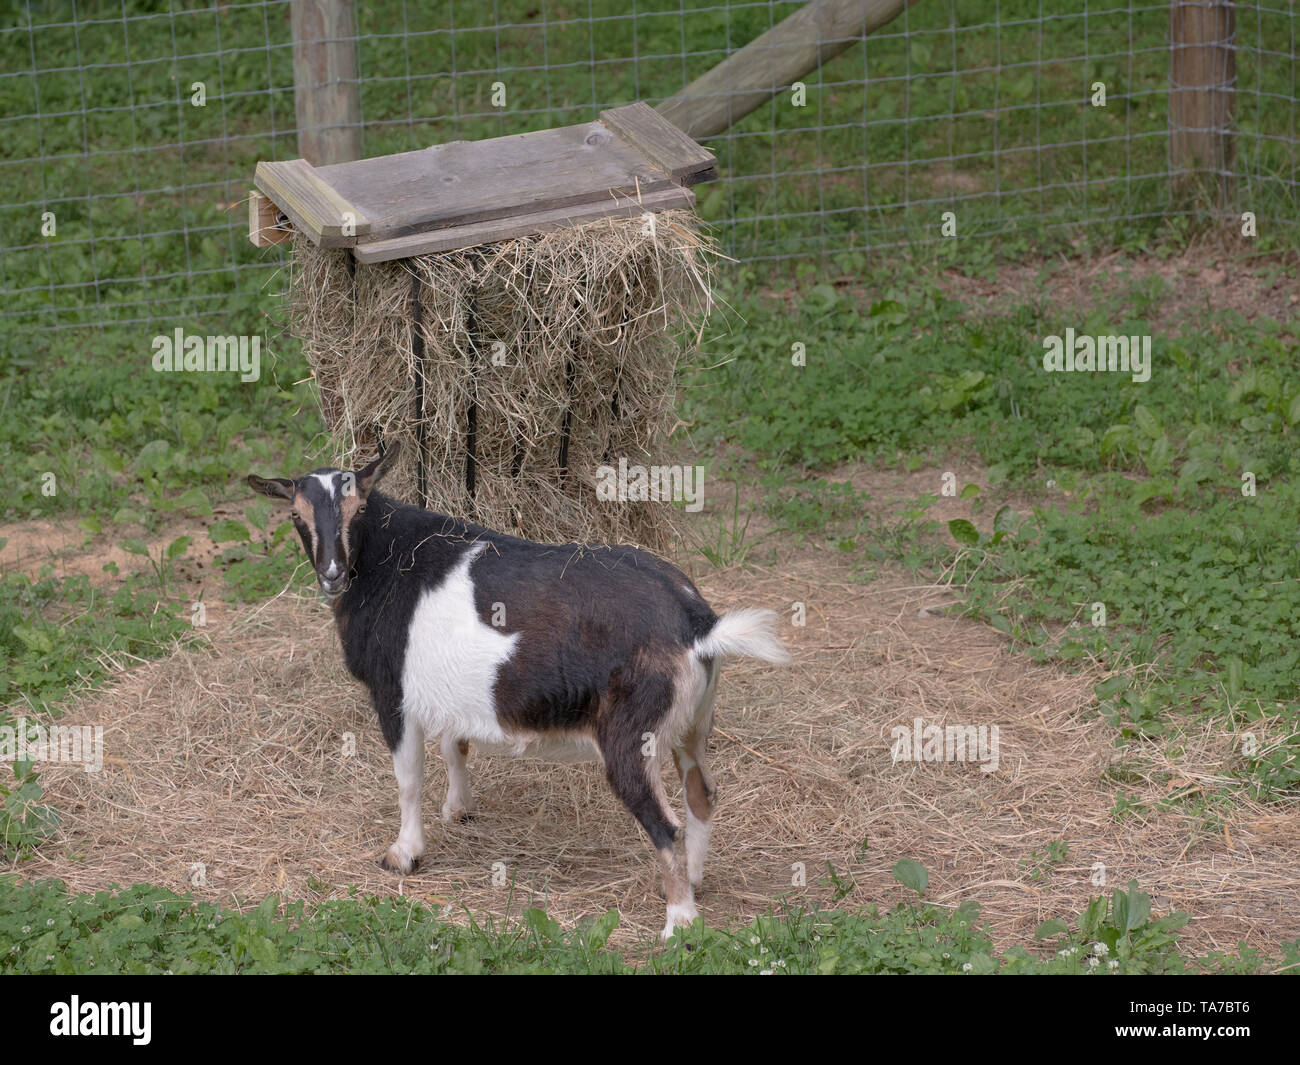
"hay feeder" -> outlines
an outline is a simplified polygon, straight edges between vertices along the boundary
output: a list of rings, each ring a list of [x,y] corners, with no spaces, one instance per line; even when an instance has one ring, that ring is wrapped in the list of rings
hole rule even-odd
[[[671,501],[599,498],[597,484],[601,467],[674,465],[669,448],[678,357],[697,340],[710,304],[709,272],[714,250],[695,222],[691,185],[717,176],[713,156],[643,103],[602,112],[596,122],[475,142],[458,141],[392,156],[314,167],[304,160],[258,163],[250,208],[250,239],[259,246],[292,239],[289,323],[311,362],[338,465],[354,466],[381,445],[403,444],[388,490],[411,502],[540,541],[628,541],[662,549],[668,541]]]

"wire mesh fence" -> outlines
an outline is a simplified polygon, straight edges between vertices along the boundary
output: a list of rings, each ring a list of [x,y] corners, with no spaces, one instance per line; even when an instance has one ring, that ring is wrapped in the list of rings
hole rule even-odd
[[[1294,233],[1297,205],[1296,9],[1284,0],[1236,4],[1215,54],[1231,60],[1215,77],[1223,113],[1208,131],[1227,147],[1209,167],[1224,179],[1225,201],[1216,204],[1179,195],[1170,127],[1171,75],[1175,53],[1169,4],[1114,0],[922,0],[794,85],[773,84],[772,100],[706,143],[718,155],[720,182],[700,188],[699,209],[730,255],[746,261],[860,254],[953,237],[1006,252],[1101,229],[1118,243],[1140,243],[1155,229],[1198,214],[1252,211],[1261,229]],[[179,0],[53,0],[0,6],[0,280],[5,296],[1,318],[12,326],[52,329],[181,318],[256,307],[276,281],[285,252],[248,244],[245,200],[257,160],[298,157],[290,0],[202,3]],[[580,122],[632,101],[661,102],[803,6],[797,3],[735,0],[381,0],[357,5],[354,28],[362,153],[370,156]]]

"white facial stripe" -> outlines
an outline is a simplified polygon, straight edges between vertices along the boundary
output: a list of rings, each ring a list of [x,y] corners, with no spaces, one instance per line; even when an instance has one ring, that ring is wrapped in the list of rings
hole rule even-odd
[[[330,499],[333,499],[335,495],[336,480],[340,474],[336,473],[330,473],[328,474],[311,474],[326,490]]]

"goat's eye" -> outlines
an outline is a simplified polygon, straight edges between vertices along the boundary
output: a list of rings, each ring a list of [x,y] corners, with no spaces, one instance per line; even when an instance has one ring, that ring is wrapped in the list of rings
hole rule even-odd
[[[299,513],[295,510],[291,510],[290,515],[292,519],[297,520],[299,519]]]
[[[362,514],[366,512],[366,504],[361,504],[358,508],[358,514]]]

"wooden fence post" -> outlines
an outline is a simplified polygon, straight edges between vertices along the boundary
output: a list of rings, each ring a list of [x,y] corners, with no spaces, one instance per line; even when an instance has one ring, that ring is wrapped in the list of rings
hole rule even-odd
[[[1171,53],[1169,102],[1170,166],[1176,199],[1187,199],[1205,189],[1219,207],[1226,207],[1232,200],[1235,153],[1233,124],[1236,77],[1235,52],[1235,10],[1232,0],[1171,0]]]
[[[300,155],[315,166],[355,160],[361,157],[360,103],[355,46],[356,38],[353,0],[291,0],[291,18],[298,146]]]
[[[917,0],[813,0],[767,32],[746,45],[657,107],[660,114],[694,139],[708,138],[725,130],[771,98],[897,16]]]

